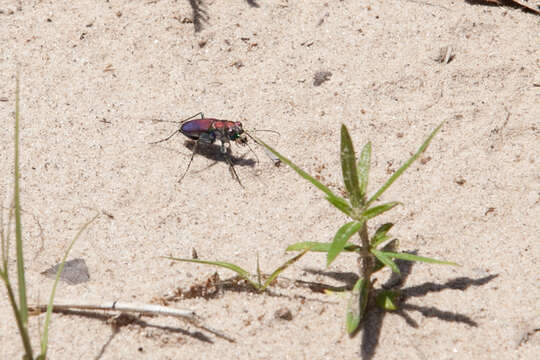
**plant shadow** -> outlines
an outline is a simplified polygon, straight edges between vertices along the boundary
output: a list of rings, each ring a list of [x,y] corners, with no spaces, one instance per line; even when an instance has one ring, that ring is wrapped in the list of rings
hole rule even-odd
[[[421,306],[406,303],[409,298],[421,297],[433,292],[438,292],[450,289],[463,291],[472,286],[482,286],[496,278],[499,274],[491,275],[476,279],[465,277],[460,277],[450,280],[443,284],[438,284],[430,282],[415,286],[402,288],[407,278],[411,273],[414,262],[395,260],[396,264],[400,270],[401,276],[393,273],[386,283],[381,286],[381,290],[375,290],[375,295],[371,299],[375,298],[377,292],[388,289],[399,290],[401,294],[399,310],[391,312],[402,317],[408,325],[414,328],[418,328],[418,323],[408,314],[413,311],[421,313],[425,317],[435,317],[444,321],[461,323],[473,327],[478,327],[477,323],[467,315],[439,309],[435,307]],[[377,307],[371,300],[362,323],[362,338],[360,351],[362,359],[372,359],[379,341],[384,317],[389,313]],[[326,276],[344,283],[342,287],[329,286],[324,284],[303,282],[309,286],[313,291],[323,291],[327,289],[336,291],[351,290],[358,279],[358,275],[354,273],[347,273],[327,272],[311,269],[304,269],[310,273]],[[413,254],[418,253],[414,250]]]
[[[203,9],[204,4],[203,0],[188,0],[189,3],[192,9],[192,22],[196,33],[201,31],[203,27],[203,22],[208,24],[209,16],[207,11]],[[256,0],[245,0],[248,5],[253,8],[259,8],[260,6]]]

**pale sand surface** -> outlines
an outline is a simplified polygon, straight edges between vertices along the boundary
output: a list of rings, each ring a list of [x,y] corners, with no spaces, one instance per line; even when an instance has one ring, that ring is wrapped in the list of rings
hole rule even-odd
[[[51,1],[1,0],[0,43],[1,194],[4,207],[9,205],[12,188],[12,124],[17,63],[21,78],[22,194],[26,268],[30,302],[46,301],[53,282],[39,273],[57,263],[70,240],[95,207],[114,216],[103,216],[85,232],[69,258],[84,258],[90,270],[90,282],[76,286],[60,283],[57,298],[63,300],[148,302],[207,279],[216,268],[165,261],[160,255],[190,257],[194,247],[202,259],[230,260],[255,270],[257,251],[265,272],[285,261],[284,247],[296,241],[328,241],[347,219],[324,200],[320,193],[286,166],[275,168],[259,147],[255,149],[261,163],[244,148],[233,146],[233,153],[244,158],[236,168],[245,190],[232,179],[224,161],[215,161],[211,151],[197,156],[180,187],[177,182],[192,153],[183,135],[156,146],[147,144],[174,132],[175,124],[150,122],[151,117],[177,121],[203,110],[206,116],[242,121],[249,129],[274,129],[282,133],[275,147],[340,192],[339,127],[345,122],[358,149],[369,139],[373,144],[371,192],[415,150],[434,127],[447,120],[425,155],[380,200],[404,203],[372,224],[396,222],[392,234],[400,239],[403,249],[460,263],[462,268],[414,264],[401,287],[406,295],[401,312],[382,314],[374,309],[357,336],[349,339],[343,326],[345,299],[294,286],[273,288],[274,296],[224,290],[217,298],[174,301],[168,305],[196,310],[209,324],[237,339],[234,345],[173,318],[143,317],[146,326],[130,324],[115,332],[102,316],[54,315],[50,331],[50,359],[353,359],[362,355],[367,359],[533,359],[540,349],[540,290],[539,286],[540,160],[540,18],[517,8],[475,5],[460,1],[255,1],[203,1],[206,18],[199,33],[184,19],[193,17],[189,1]],[[0,359],[20,359],[22,348],[3,287],[0,293]],[[325,270],[324,255],[309,254],[283,274],[286,278],[340,286],[345,283],[307,270]],[[329,270],[343,274],[356,269],[356,258],[342,255]],[[450,45],[456,57],[447,65],[435,61],[441,48]],[[318,71],[331,71],[330,80],[315,88],[312,76]],[[293,321],[276,320],[273,313],[284,306],[292,311]],[[37,348],[39,316],[31,318],[32,340]],[[384,270],[375,286],[386,283],[390,271]],[[218,270],[224,280],[233,273]]]

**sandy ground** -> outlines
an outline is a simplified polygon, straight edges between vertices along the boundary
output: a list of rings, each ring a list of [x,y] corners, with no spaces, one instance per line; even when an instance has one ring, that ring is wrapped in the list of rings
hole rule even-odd
[[[461,263],[462,268],[417,264],[404,268],[402,311],[384,314],[373,309],[356,337],[349,339],[344,330],[345,299],[294,285],[293,279],[340,286],[356,267],[356,258],[342,255],[327,271],[323,254],[308,255],[283,274],[289,280],[265,295],[224,289],[211,299],[170,300],[168,305],[196,310],[211,325],[237,339],[233,344],[173,318],[144,317],[115,331],[101,314],[54,314],[50,332],[50,359],[184,359],[215,358],[270,359],[533,359],[540,351],[539,235],[540,231],[540,17],[517,8],[490,6],[459,1],[204,1],[194,24],[190,1],[141,0],[81,1],[0,1],[0,6],[0,77],[1,195],[4,206],[9,206],[12,189],[12,136],[15,78],[20,63],[22,123],[22,194],[26,268],[30,302],[46,301],[53,282],[39,273],[56,263],[79,228],[97,209],[107,212],[86,231],[69,256],[87,261],[91,280],[81,285],[59,285],[58,300],[155,302],[210,277],[216,268],[167,261],[159,256],[191,257],[193,247],[202,259],[230,260],[248,269],[255,269],[257,251],[264,271],[269,271],[292,255],[284,254],[286,245],[299,241],[328,241],[347,219],[324,200],[320,193],[286,166],[275,168],[260,148],[254,148],[260,162],[246,148],[232,147],[243,189],[232,177],[215,147],[196,157],[181,186],[177,182],[190,157],[192,145],[181,135],[157,146],[148,143],[168,136],[178,125],[152,122],[152,118],[179,120],[203,110],[206,116],[242,121],[247,129],[275,129],[282,135],[278,140],[259,132],[303,168],[340,192],[339,127],[346,123],[358,150],[369,139],[373,144],[371,193],[410,155],[442,120],[447,122],[426,153],[381,199],[405,204],[371,223],[370,230],[382,222],[396,222],[392,234],[401,240],[402,249]],[[4,289],[0,293],[0,359],[20,359],[22,348]],[[454,57],[447,65],[436,61],[441,48],[451,46]],[[31,317],[32,340],[37,348],[40,317]],[[314,73],[331,71],[330,80],[314,87]],[[274,318],[275,311],[287,307],[294,318],[289,321]],[[391,273],[385,269],[375,286],[386,283]],[[232,277],[231,271],[219,270],[221,279]]]

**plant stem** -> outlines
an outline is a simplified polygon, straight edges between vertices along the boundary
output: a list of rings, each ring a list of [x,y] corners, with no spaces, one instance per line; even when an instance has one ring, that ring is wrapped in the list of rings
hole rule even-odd
[[[358,260],[360,269],[361,277],[367,281],[369,288],[371,285],[370,278],[374,268],[375,263],[374,258],[369,249],[369,239],[366,221],[363,226],[359,233],[362,245],[361,255]]]

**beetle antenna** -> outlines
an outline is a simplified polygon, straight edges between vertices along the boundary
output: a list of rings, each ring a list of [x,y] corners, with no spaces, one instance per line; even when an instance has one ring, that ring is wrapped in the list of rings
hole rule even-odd
[[[251,130],[254,132],[270,132],[276,134],[280,137],[281,135],[278,131],[267,129],[257,129],[255,130]]]
[[[175,121],[167,120],[152,118],[153,119],[149,119],[151,120],[149,121],[158,122],[175,123],[178,124],[182,122],[183,121]]]

